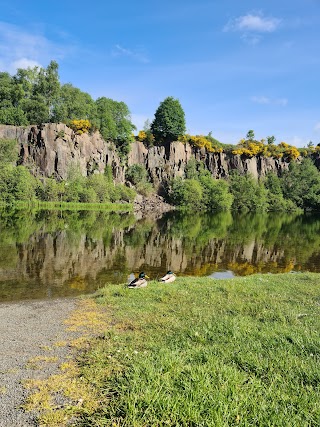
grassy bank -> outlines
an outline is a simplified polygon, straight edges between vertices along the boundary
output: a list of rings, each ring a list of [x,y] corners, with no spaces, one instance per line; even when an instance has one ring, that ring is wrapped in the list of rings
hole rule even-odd
[[[11,205],[19,209],[29,209],[31,208],[39,210],[54,210],[73,211],[90,210],[97,211],[124,212],[130,212],[134,209],[132,203],[91,203],[69,202],[32,201],[28,202],[20,201],[16,201]],[[0,203],[0,207],[5,207],[8,206],[4,203]]]
[[[73,409],[80,416],[76,425],[85,426],[240,426],[320,426],[320,274],[284,274],[280,275],[261,275],[225,280],[178,278],[175,283],[168,285],[152,282],[145,289],[131,290],[121,286],[108,286],[94,297],[97,305],[107,313],[108,321],[99,337],[90,340],[78,361],[78,377],[94,389],[94,394],[101,403],[92,410],[84,403],[82,407]]]

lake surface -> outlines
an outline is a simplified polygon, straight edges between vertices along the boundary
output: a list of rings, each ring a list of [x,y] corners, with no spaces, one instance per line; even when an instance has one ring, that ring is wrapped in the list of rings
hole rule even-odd
[[[144,271],[153,279],[160,278],[169,268],[179,275],[207,276],[220,278],[257,273],[272,273],[308,271],[320,272],[320,214],[307,215],[287,214],[240,214],[222,213],[206,215],[186,215],[178,213],[168,214],[157,220],[146,219],[137,221],[132,214],[118,214],[89,211],[74,212],[62,211],[46,211],[30,212],[1,210],[0,215],[0,301],[9,301],[70,296],[92,292],[106,284],[125,283],[140,271]]]

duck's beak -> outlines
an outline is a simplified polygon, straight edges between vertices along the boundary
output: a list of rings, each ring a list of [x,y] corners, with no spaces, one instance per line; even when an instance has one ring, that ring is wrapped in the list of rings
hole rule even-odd
[[[150,277],[146,275],[145,274],[145,278],[149,279]]]

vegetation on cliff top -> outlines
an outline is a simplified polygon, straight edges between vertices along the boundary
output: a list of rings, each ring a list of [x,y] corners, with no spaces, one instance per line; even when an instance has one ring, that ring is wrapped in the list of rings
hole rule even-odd
[[[61,84],[59,78],[57,62],[51,61],[47,68],[37,67],[24,69],[19,68],[14,76],[6,72],[0,72],[0,123],[11,125],[34,125],[51,122],[63,122],[75,129],[76,133],[100,131],[103,138],[114,143],[121,156],[125,157],[130,149],[130,144],[134,139],[133,132],[136,128],[131,121],[129,107],[123,102],[119,102],[103,96],[95,100],[87,93],[75,87],[71,83]],[[166,145],[172,141],[177,140],[190,143],[193,147],[203,149],[211,153],[228,152],[249,157],[256,156],[268,156],[276,158],[294,159],[301,155],[305,156],[320,149],[311,142],[301,150],[282,142],[276,146],[274,136],[270,136],[265,140],[257,141],[254,137],[254,133],[251,129],[245,138],[236,145],[224,144],[213,138],[211,132],[207,135],[191,135],[185,134],[186,128],[185,113],[179,101],[172,97],[166,97],[160,104],[155,113],[155,117],[151,124],[147,121],[145,129],[140,131],[136,138],[147,145],[162,144]]]
[[[0,73],[0,123],[17,125],[38,124],[45,122],[65,122],[78,134],[99,130],[105,141],[113,142],[121,157],[125,159],[130,149],[130,143],[134,138],[132,132],[135,128],[130,119],[130,113],[126,104],[102,96],[94,101],[90,95],[69,84],[60,85],[57,62],[52,61],[46,69],[37,67],[25,69],[18,69],[15,75],[11,76],[7,73]],[[306,159],[299,165],[292,165],[289,171],[281,177],[269,175],[258,182],[248,175],[244,176],[234,173],[228,181],[216,181],[202,165],[190,162],[187,166],[185,179],[177,178],[166,183],[167,194],[172,203],[188,209],[199,210],[235,209],[266,210],[320,209],[320,172]],[[67,182],[58,182],[50,178],[39,179],[31,176],[26,168],[22,166],[12,167],[15,155],[13,141],[0,141],[1,183],[1,191],[0,200],[7,203],[18,200],[32,200],[100,203],[133,200],[135,193],[133,189],[113,184],[112,175],[107,168],[105,175],[93,175],[87,178],[82,177],[77,171],[71,170]],[[200,135],[193,136],[185,134],[186,126],[185,115],[180,102],[172,97],[168,97],[159,105],[152,123],[146,123],[144,131],[140,131],[137,138],[148,146],[158,144],[167,146],[174,140],[190,143],[193,147],[213,153],[225,152],[246,157],[261,156],[285,160],[290,163],[301,155],[306,156],[320,151],[320,146],[314,147],[311,142],[306,148],[300,150],[283,142],[276,145],[274,136],[269,136],[266,140],[256,141],[253,129],[249,130],[245,138],[235,146],[228,146],[217,141],[210,133],[206,136]],[[127,169],[126,177],[140,193],[147,195],[153,190],[143,166],[135,165]]]

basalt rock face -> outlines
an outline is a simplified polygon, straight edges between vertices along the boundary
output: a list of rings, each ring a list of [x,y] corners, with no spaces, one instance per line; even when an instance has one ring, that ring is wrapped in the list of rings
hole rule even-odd
[[[79,167],[82,175],[87,176],[93,173],[103,173],[107,165],[111,166],[115,182],[124,183],[126,166],[122,163],[113,145],[104,141],[99,133],[77,135],[64,124],[46,124],[41,127],[34,126],[20,127],[0,125],[0,138],[17,139],[20,150],[20,163],[29,167],[34,174],[39,176],[52,177],[65,180],[72,165]],[[145,166],[153,183],[160,188],[162,183],[175,177],[184,177],[187,163],[193,158],[205,165],[214,178],[227,178],[232,170],[237,170],[241,173],[250,173],[256,178],[263,176],[270,171],[280,174],[288,168],[288,163],[282,159],[264,158],[257,157],[247,158],[237,155],[222,153],[207,153],[201,149],[194,149],[188,144],[183,144],[179,142],[173,142],[169,148],[158,146],[147,148],[140,142],[136,142],[131,145],[131,150],[128,157],[127,165],[140,164]]]
[[[174,177],[184,177],[187,163],[192,159],[202,162],[211,173],[213,177],[218,179],[228,177],[233,170],[237,170],[242,174],[249,173],[257,179],[271,171],[279,175],[288,169],[289,163],[281,159],[265,158],[261,157],[245,158],[239,155],[235,155],[223,153],[206,153],[205,150],[197,149],[192,148],[189,144],[183,144],[180,142],[173,142],[170,146],[169,154],[164,147],[152,147],[148,149],[140,142],[135,142],[132,146],[128,161],[129,166],[137,163],[146,165],[150,177],[153,182],[158,185]]]
[[[0,138],[17,139],[20,151],[20,164],[28,166],[33,173],[38,176],[53,177],[57,179],[66,179],[71,166],[73,165],[79,167],[81,174],[85,176],[95,173],[103,173],[107,165],[112,166],[113,176],[117,182],[124,182],[124,168],[121,164],[120,159],[111,143],[106,143],[102,138],[99,133],[76,135],[73,130],[62,124],[47,124],[41,127],[37,126],[20,127],[10,126],[0,126]]]

